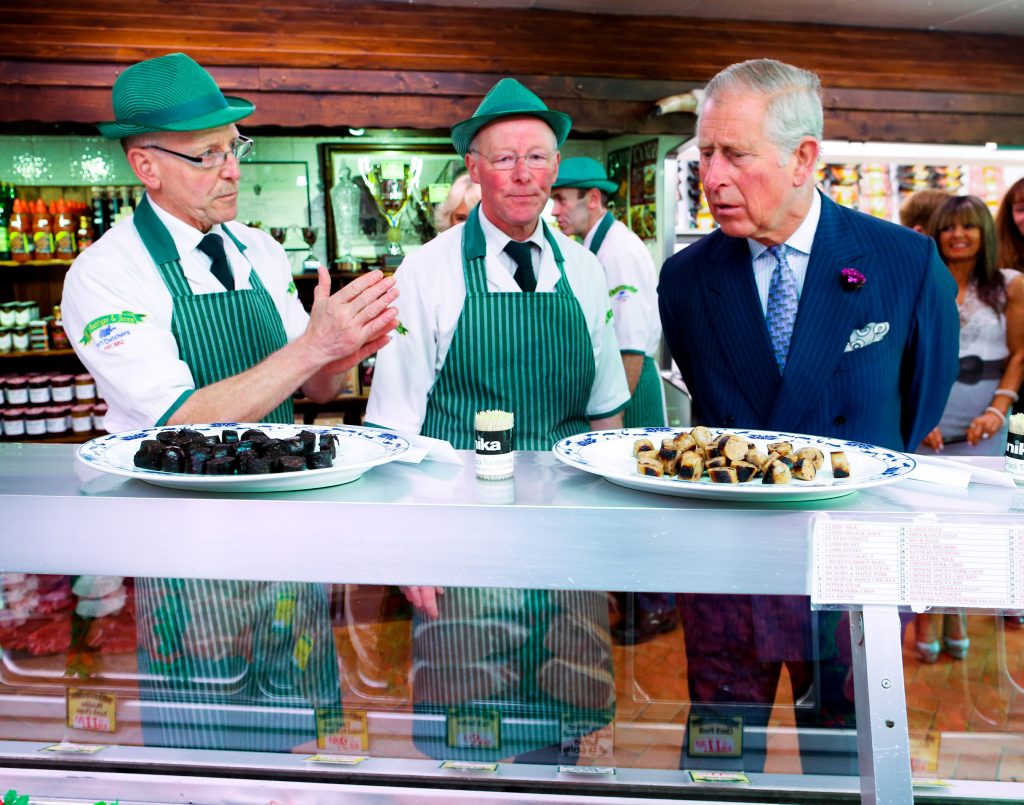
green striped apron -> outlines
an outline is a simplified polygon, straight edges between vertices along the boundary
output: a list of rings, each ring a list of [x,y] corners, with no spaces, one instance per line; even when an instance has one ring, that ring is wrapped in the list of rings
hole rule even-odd
[[[560,745],[567,731],[589,732],[611,720],[614,704],[607,602],[604,593],[486,588],[448,588],[439,599],[439,619],[413,618],[413,693],[416,712],[445,718],[416,718],[413,737],[421,750],[435,758],[495,760]],[[561,275],[552,293],[488,292],[485,266],[486,244],[475,207],[464,228],[462,245],[466,300],[443,366],[429,396],[422,434],[451,441],[457,449],[474,447],[474,413],[483,409],[500,409],[515,413],[514,445],[517,450],[548,450],[558,440],[589,429],[586,407],[596,372],[593,351],[584,316],[565,276],[563,256],[546,225],[544,231]],[[494,724],[500,724],[497,746],[492,740]]]
[[[645,355],[640,376],[630,401],[624,409],[624,428],[641,427],[666,426],[667,422],[661,379],[655,362],[652,357]],[[615,220],[611,212],[606,212],[598,225],[589,247],[590,251],[596,256]]]
[[[285,582],[246,582],[226,580],[139,578],[136,583],[140,686],[144,739],[147,745],[282,752],[315,737],[315,720],[308,708],[341,708],[335,649],[326,590],[322,585]],[[194,295],[183,273],[173,240],[145,197],[134,214],[134,223],[173,300],[172,332],[198,389],[249,369],[288,341],[278,312],[255,271],[250,271],[250,290]],[[290,398],[266,417],[268,422],[293,422]],[[222,226],[242,252],[246,247]],[[181,527],[196,527],[185,518]]]

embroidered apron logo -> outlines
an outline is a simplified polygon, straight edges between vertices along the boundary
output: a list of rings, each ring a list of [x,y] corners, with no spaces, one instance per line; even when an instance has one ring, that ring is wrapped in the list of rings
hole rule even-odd
[[[403,324],[399,321],[396,328],[396,333],[399,335],[407,335],[409,331]]]
[[[634,294],[638,293],[638,289],[636,287],[628,285],[620,285],[608,291],[610,298],[614,298],[620,295],[628,294]]]
[[[84,345],[88,345],[94,333],[97,333],[96,344],[100,348],[109,349],[120,344],[129,331],[123,328],[118,327],[119,324],[141,324],[148,314],[124,311],[120,313],[104,315],[93,320],[86,325],[80,343]]]
[[[606,313],[606,317],[605,321],[606,325],[612,322],[613,318],[613,313],[611,309],[608,309]]]
[[[294,281],[290,281],[287,290],[288,295],[293,295],[297,294],[297,289]]]

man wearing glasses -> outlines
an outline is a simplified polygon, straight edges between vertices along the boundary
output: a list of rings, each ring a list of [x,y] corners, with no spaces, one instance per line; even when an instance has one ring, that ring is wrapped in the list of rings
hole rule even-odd
[[[514,414],[514,449],[547,451],[558,440],[593,429],[619,427],[629,395],[612,321],[603,269],[593,254],[561,233],[551,231],[541,217],[560,163],[559,147],[572,126],[568,115],[552,110],[515,79],[503,79],[488,93],[472,117],[452,127],[452,141],[482,195],[465,223],[455,226],[407,257],[396,273],[403,300],[401,323],[390,344],[378,354],[366,420],[403,431],[447,440],[460,450],[475,448],[474,412],[496,408]],[[614,701],[606,596],[599,592],[448,588],[422,587],[404,588],[416,611],[413,636],[413,697],[419,710],[446,716],[446,731],[437,719],[416,719],[413,738],[424,752],[436,756],[492,760],[513,756],[524,762],[570,761],[574,758],[573,732],[586,733],[608,722]],[[443,738],[462,730],[453,708],[477,705],[498,716],[484,723],[482,745],[453,749]],[[565,727],[567,713],[578,727]]]
[[[67,275],[62,302],[66,329],[109,406],[105,427],[112,432],[156,426],[223,421],[293,423],[292,394],[298,389],[314,400],[326,401],[337,394],[346,371],[384,344],[396,321],[394,281],[374,271],[332,295],[328,273],[322,266],[309,315],[297,297],[284,250],[266,234],[235,222],[241,158],[249,152],[253,141],[239,135],[235,122],[254,112],[251,102],[223,95],[210,75],[189,57],[179,53],[144,61],[125,70],[112,88],[116,120],[98,125],[105,137],[121,139],[129,164],[147,191],[132,219],[118,224],[80,255]],[[146,744],[194,748],[284,751],[317,737],[307,708],[340,708],[337,662],[324,586],[314,584],[186,579],[138,578],[135,583],[141,717]]]
[[[240,176],[239,160],[251,151],[253,141],[240,135],[234,123],[255,111],[251,102],[223,95],[210,75],[187,55],[176,53],[142,62],[125,70],[112,88],[116,120],[98,125],[105,137],[120,138],[130,165],[147,192],[132,220],[114,227],[78,258],[66,277],[61,310],[79,358],[96,378],[99,390],[110,406],[105,425],[111,433],[141,427],[222,421],[292,423],[291,397],[297,389],[318,402],[332,399],[340,389],[346,370],[381,347],[395,323],[393,280],[373,271],[331,296],[328,273],[322,268],[309,315],[297,297],[284,250],[266,234],[235,222]]]
[[[474,412],[499,408],[515,414],[514,441],[518,450],[547,450],[560,439],[592,429],[620,426],[622,408],[629,399],[600,263],[585,248],[550,228],[540,219],[561,161],[558,149],[572,127],[568,115],[548,109],[541,99],[514,79],[503,79],[490,91],[472,117],[452,127],[452,139],[473,180],[481,186],[481,201],[464,224],[455,226],[407,257],[396,275],[404,299],[398,333],[378,356],[366,420],[402,431],[445,439],[461,450],[474,448]]]

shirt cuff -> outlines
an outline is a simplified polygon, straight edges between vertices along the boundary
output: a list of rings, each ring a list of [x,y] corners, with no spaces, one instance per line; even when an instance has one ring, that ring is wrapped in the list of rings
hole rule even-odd
[[[156,427],[164,427],[176,410],[178,410],[185,401],[194,393],[195,389],[190,389],[183,392],[158,420],[155,424]]]

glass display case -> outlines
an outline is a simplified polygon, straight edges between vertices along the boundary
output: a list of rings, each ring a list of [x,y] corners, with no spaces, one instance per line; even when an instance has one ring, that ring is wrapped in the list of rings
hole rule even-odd
[[[625,488],[560,462],[551,453],[516,453],[514,478],[478,481],[472,451],[458,451],[452,461],[392,462],[339,486],[288,492],[208,492],[160,487],[77,464],[73,446],[4,444],[0,446],[0,497],[7,536],[0,542],[3,606],[0,610],[0,758],[6,787],[33,796],[143,801],[328,802],[344,795],[354,801],[626,802],[696,800],[908,803],[929,798],[1019,803],[1024,752],[1024,636],[1016,612],[972,608],[968,617],[970,649],[963,658],[923,664],[915,653],[912,615],[893,604],[814,606],[813,527],[822,519],[987,525],[1021,537],[1022,491],[975,483],[959,488],[910,479],[829,499],[780,502],[679,497]],[[673,615],[652,635],[620,628],[651,597],[669,600]]]

